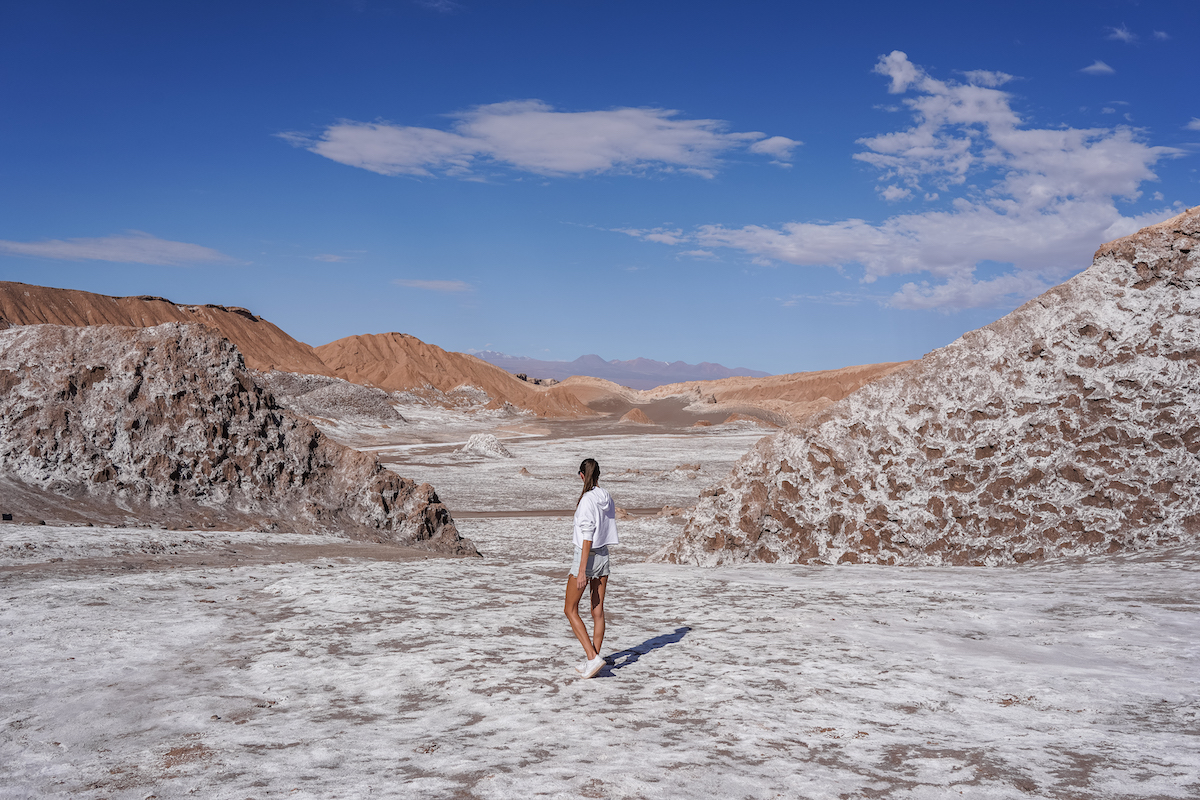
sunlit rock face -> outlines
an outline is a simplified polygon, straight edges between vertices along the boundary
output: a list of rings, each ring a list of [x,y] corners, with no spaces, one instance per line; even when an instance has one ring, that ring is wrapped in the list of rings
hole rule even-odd
[[[419,485],[382,468],[375,458],[330,441],[306,420],[278,406],[271,394],[255,384],[235,346],[200,325],[172,323],[149,327],[28,325],[0,331],[0,498],[17,513],[25,497],[43,503],[59,497],[64,508],[88,507],[107,520],[115,507],[132,520],[223,527],[269,526],[288,530],[341,532],[350,537],[385,540],[446,552],[475,554],[475,546],[460,537],[450,516],[429,484]]]
[[[705,491],[680,536],[656,556],[660,560],[708,565],[744,562],[935,564],[994,565],[1065,556],[1134,550],[1200,537],[1200,251],[1199,208],[1101,247],[1089,269],[1001,319],[852,394],[800,426],[766,440],[741,459],[724,484]]]

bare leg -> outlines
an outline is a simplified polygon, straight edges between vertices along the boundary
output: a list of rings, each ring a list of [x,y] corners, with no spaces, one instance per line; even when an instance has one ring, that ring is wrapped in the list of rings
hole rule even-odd
[[[591,595],[590,593],[591,611],[594,625],[592,643],[596,654],[600,652],[605,632],[604,599],[606,590],[607,576],[598,578],[594,578],[590,580]]]
[[[597,651],[593,646],[592,642],[584,623],[579,613],[578,605],[582,595],[582,589],[577,588],[577,580],[575,575],[568,575],[564,611],[570,623],[572,631],[583,647],[588,660],[596,659]]]

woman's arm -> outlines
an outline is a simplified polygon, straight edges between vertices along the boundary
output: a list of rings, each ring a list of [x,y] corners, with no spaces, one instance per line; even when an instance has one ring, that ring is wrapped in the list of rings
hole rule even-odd
[[[581,561],[578,568],[576,582],[577,588],[581,593],[587,584],[586,567],[588,562],[592,541],[584,538],[581,550],[582,552]]]

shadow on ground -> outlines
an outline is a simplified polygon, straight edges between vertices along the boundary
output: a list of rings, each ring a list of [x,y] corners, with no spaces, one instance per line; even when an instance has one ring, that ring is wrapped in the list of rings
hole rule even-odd
[[[641,656],[670,644],[679,642],[692,628],[685,626],[677,628],[674,632],[653,637],[634,647],[611,654],[606,657],[606,666],[594,677],[601,677],[610,676],[613,671],[629,666],[637,662]]]

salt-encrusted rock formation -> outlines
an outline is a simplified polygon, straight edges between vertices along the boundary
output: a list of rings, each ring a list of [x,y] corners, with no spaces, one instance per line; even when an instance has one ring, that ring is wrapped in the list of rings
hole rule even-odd
[[[512,458],[512,454],[499,440],[495,435],[486,433],[472,434],[466,444],[458,451],[463,454],[481,456],[487,458]]]
[[[752,560],[787,562],[992,565],[1069,555],[1114,552],[1195,539],[1200,533],[1200,212],[1199,208],[1099,248],[1092,267],[999,320],[856,392],[801,425],[762,442],[739,462],[723,485],[705,491],[680,536],[655,557],[664,560],[712,565]]]
[[[210,304],[198,305],[178,304],[164,298],[149,296],[115,297],[77,290],[53,288],[0,280],[0,318],[14,325],[46,324],[84,326],[105,324],[134,327],[150,327],[169,322],[196,323],[207,325],[236,345],[250,368],[268,371],[275,369],[308,374],[333,375],[310,346],[294,339],[272,323],[243,308]]]
[[[309,422],[279,407],[271,394],[254,383],[237,348],[201,325],[171,323],[152,327],[28,325],[0,331],[0,497],[7,506],[24,498],[60,498],[64,506],[82,504],[109,515],[114,507],[133,520],[226,527],[276,526],[299,531],[329,531],[453,553],[478,554],[473,545],[460,537],[449,514],[430,485],[419,485],[382,468],[375,458],[330,441]]]
[[[353,384],[341,378],[277,371],[254,372],[253,377],[256,383],[271,393],[280,405],[299,414],[324,420],[372,423],[392,426],[405,424],[405,419],[394,407],[390,396],[381,389]]]

